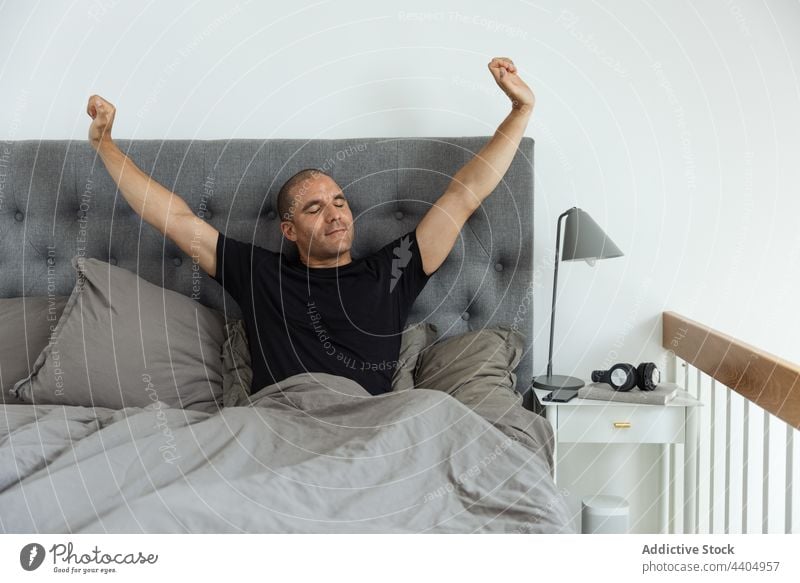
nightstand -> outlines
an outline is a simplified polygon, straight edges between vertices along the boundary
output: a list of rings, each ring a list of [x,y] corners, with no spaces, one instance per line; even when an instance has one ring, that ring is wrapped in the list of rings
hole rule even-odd
[[[678,512],[674,488],[670,489],[671,473],[678,467],[674,445],[683,443],[684,492],[688,492],[696,477],[696,468],[692,454],[697,451],[698,427],[696,409],[702,403],[682,389],[667,405],[637,404],[575,398],[566,403],[552,403],[542,400],[549,390],[533,389],[536,396],[553,428],[555,436],[554,467],[554,476],[558,486],[558,470],[559,444],[570,443],[599,444],[660,444],[662,448],[661,466],[663,493],[660,509],[660,531],[666,534],[669,525],[674,522],[675,515],[670,515],[669,500],[673,501],[673,513]],[[696,498],[690,495],[683,506],[684,532],[694,532]],[[674,461],[670,470],[670,461],[671,456]]]

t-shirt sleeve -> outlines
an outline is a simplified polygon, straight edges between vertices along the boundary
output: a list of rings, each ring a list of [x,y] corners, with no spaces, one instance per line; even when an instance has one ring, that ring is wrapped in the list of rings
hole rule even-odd
[[[250,289],[253,264],[256,258],[256,249],[254,245],[236,240],[219,233],[216,249],[216,272],[213,277],[239,304],[246,291]]]
[[[394,297],[403,314],[408,312],[419,294],[421,293],[428,281],[436,272],[429,275],[424,272],[421,254],[419,248],[415,228],[391,242],[379,251],[382,259],[387,263],[389,279],[389,293]]]

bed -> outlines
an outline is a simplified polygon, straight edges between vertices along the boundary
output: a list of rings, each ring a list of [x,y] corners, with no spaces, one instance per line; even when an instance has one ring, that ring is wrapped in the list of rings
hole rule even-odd
[[[9,532],[569,532],[569,517],[552,477],[552,429],[534,409],[530,388],[533,366],[533,139],[524,138],[514,162],[499,187],[468,221],[454,250],[417,299],[407,323],[429,322],[438,332],[441,341],[500,326],[520,333],[523,345],[510,378],[518,405],[491,408],[488,396],[473,392],[469,400],[426,386],[373,397],[352,380],[323,373],[297,375],[252,393],[244,405],[195,409],[172,406],[118,407],[33,402],[0,404],[0,531]],[[371,253],[415,226],[455,173],[489,138],[418,138],[118,141],[142,169],[184,198],[201,217],[229,236],[291,254],[282,244],[273,200],[284,180],[303,167],[322,167],[343,187],[357,221],[353,257]],[[176,247],[132,212],[86,141],[13,141],[0,144],[0,298],[67,297],[76,285],[75,257],[99,260],[221,312],[229,324],[241,315],[237,304]]]

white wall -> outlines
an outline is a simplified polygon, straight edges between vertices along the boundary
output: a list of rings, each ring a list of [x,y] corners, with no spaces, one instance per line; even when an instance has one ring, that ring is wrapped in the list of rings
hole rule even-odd
[[[536,263],[542,270],[535,307],[537,373],[546,366],[556,216],[574,204],[588,210],[627,255],[594,266],[566,263],[560,268],[555,372],[587,377],[591,370],[618,362],[664,361],[660,335],[660,312],[674,310],[796,362],[800,362],[800,231],[796,226],[800,207],[800,5],[797,1],[627,2],[405,2],[227,3],[77,1],[32,3],[21,1],[0,4],[0,139],[83,138],[86,132],[85,101],[97,91],[119,106],[115,135],[128,138],[327,137],[491,134],[509,107],[485,67],[492,56],[511,56],[538,97],[528,134],[536,139]],[[650,470],[655,458],[642,452],[620,475]],[[655,528],[653,511],[640,524],[642,530]],[[656,488],[657,475],[642,489]]]

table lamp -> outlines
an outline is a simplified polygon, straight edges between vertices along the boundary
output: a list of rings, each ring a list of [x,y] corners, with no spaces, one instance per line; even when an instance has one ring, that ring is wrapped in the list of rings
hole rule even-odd
[[[553,390],[562,388],[569,389],[579,389],[585,385],[584,381],[579,378],[563,375],[552,375],[552,363],[555,310],[561,228],[561,219],[566,217],[564,233],[563,261],[585,260],[589,265],[593,266],[596,260],[618,257],[624,255],[591,217],[588,213],[577,207],[573,207],[558,217],[557,228],[557,238],[555,252],[555,266],[550,327],[550,339],[548,363],[546,375],[540,375],[533,378],[532,384],[535,388]]]

